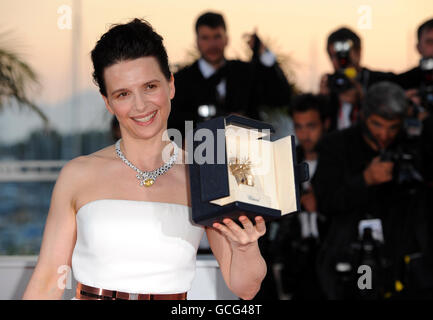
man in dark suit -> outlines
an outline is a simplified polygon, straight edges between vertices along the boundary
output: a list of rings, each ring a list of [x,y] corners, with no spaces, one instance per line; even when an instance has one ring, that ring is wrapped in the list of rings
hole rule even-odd
[[[433,58],[433,19],[429,19],[420,25],[417,30],[417,38],[418,42],[416,46],[418,52],[422,58]],[[422,73],[419,66],[417,66],[397,76],[397,83],[406,90],[411,89],[417,89],[420,87],[422,79]]]
[[[259,107],[264,106],[286,106],[290,102],[291,88],[284,74],[278,65],[275,56],[264,46],[256,35],[251,36],[249,44],[253,51],[253,57],[250,63],[237,60],[226,60],[224,52],[229,41],[223,16],[217,13],[207,12],[199,17],[195,26],[198,47],[201,57],[191,65],[181,70],[174,75],[176,88],[176,93],[172,103],[171,115],[169,119],[168,128],[177,128],[184,136],[185,120],[191,120],[196,123],[213,117],[235,113],[259,120]]]
[[[396,76],[396,81],[402,88],[406,90],[406,94],[412,101],[414,105],[418,106],[418,110],[422,113],[419,118],[423,121],[429,114],[425,111],[433,112],[433,19],[429,19],[420,25],[417,30],[417,36],[418,42],[416,48],[421,57],[420,64],[417,66]]]

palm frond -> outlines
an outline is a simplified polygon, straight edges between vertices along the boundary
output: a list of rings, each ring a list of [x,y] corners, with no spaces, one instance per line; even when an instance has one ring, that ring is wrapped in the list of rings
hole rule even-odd
[[[32,85],[39,85],[38,78],[36,74],[29,65],[22,60],[16,53],[4,48],[0,48],[0,111],[10,102],[14,100],[22,107],[26,107],[35,112],[43,120],[45,127],[48,123],[48,119],[41,109],[28,98],[28,91]]]

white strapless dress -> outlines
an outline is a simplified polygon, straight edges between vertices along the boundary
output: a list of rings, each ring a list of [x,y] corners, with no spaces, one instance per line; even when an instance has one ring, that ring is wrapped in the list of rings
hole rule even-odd
[[[198,247],[204,232],[204,227],[193,223],[191,216],[191,208],[184,205],[160,202],[103,199],[90,202],[81,207],[76,215],[77,227],[77,239],[72,258],[72,272],[77,282],[94,287],[131,293],[145,293],[158,294],[179,293],[189,291],[195,274],[196,256]]]

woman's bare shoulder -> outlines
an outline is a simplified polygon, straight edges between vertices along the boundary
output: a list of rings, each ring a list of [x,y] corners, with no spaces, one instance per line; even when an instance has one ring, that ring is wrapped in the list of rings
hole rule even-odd
[[[103,165],[115,159],[114,150],[114,146],[109,146],[88,155],[84,155],[74,158],[66,163],[62,169],[59,177],[66,178],[70,181],[74,181],[78,178],[85,177],[90,177],[92,173]]]

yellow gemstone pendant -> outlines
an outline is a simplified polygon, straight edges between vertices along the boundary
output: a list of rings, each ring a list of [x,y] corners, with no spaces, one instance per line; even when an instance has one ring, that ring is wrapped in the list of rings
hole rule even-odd
[[[144,180],[144,185],[147,187],[149,187],[153,185],[155,181],[155,180],[151,178],[148,178]]]

